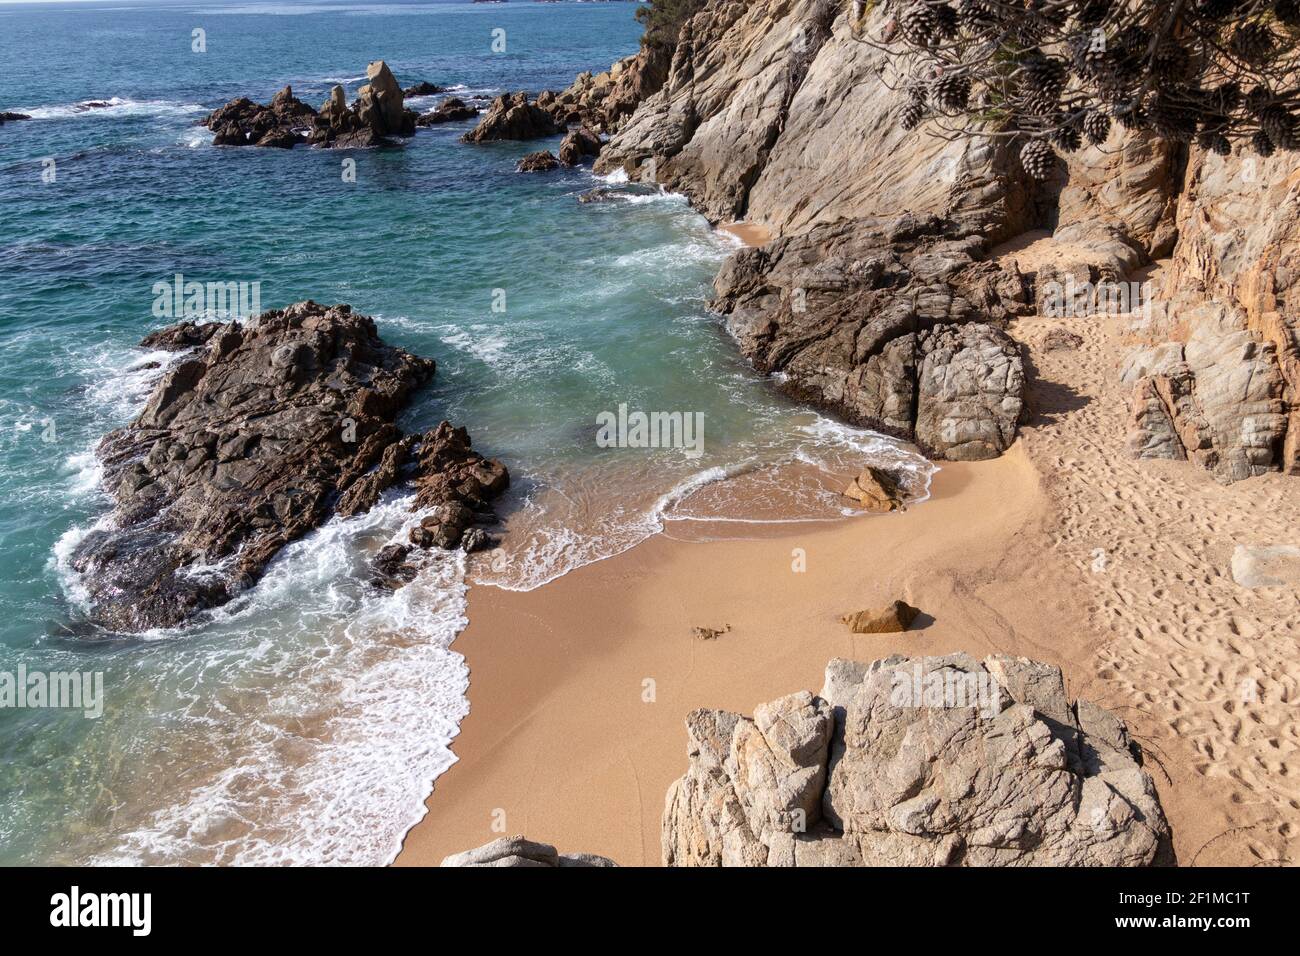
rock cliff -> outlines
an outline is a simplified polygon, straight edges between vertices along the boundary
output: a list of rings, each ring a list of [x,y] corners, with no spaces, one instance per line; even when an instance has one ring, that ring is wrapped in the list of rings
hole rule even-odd
[[[661,81],[644,85],[635,111],[619,120],[596,162],[597,172],[625,171],[629,178],[682,192],[713,222],[742,219],[765,226],[776,241],[735,254],[718,275],[714,303],[748,358],[789,392],[855,422],[915,440],[937,457],[978,458],[998,454],[1012,441],[1023,407],[1024,364],[1003,326],[1008,316],[1034,314],[1046,289],[1120,282],[1155,260],[1172,259],[1154,315],[1137,334],[1141,346],[1124,372],[1133,387],[1129,448],[1138,456],[1190,459],[1228,481],[1275,469],[1300,470],[1300,359],[1295,278],[1297,154],[1224,158],[1116,126],[1106,144],[1072,153],[1048,183],[1031,183],[1001,141],[906,132],[898,120],[908,95],[881,82],[882,53],[862,39],[879,35],[885,18],[865,5],[815,0],[710,0],[683,24]],[[1032,228],[1047,228],[1063,254],[1057,262],[1019,267],[1013,255],[995,256],[996,247]],[[584,76],[567,93],[572,100],[594,84]]]
[[[687,717],[689,769],[667,792],[662,830],[664,863],[677,866],[928,866],[939,865],[1140,866],[1164,861],[1169,832],[1150,777],[1142,768],[1122,722],[1090,702],[1068,700],[1059,668],[1023,659],[991,656],[980,663],[964,653],[941,658],[890,658],[873,662],[830,661],[820,693],[799,692],[756,708],[752,718],[722,711],[696,710]]]

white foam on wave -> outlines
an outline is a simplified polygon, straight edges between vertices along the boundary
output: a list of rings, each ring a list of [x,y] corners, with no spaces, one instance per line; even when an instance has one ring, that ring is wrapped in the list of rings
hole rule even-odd
[[[103,100],[84,100],[76,103],[34,107],[20,107],[15,110],[30,116],[33,120],[79,118],[102,118],[183,116],[208,112],[207,108],[198,104],[187,104],[164,100],[137,100],[119,97],[113,97]],[[105,103],[105,106],[90,106],[95,103]]]
[[[368,554],[365,544],[381,537],[399,541],[420,516],[410,513],[411,496],[390,495],[364,516],[333,520],[281,553],[255,589],[216,614],[199,639],[221,645],[201,667],[220,676],[237,656],[240,686],[227,689],[237,701],[242,690],[259,704],[248,714],[215,707],[209,698],[225,689],[207,685],[178,719],[199,718],[221,752],[204,762],[210,773],[122,836],[116,848],[97,857],[96,864],[215,862],[234,865],[383,865],[395,858],[405,833],[423,816],[431,782],[456,761],[449,747],[467,711],[468,668],[450,645],[465,624],[465,559],[459,551],[437,554],[415,580],[393,593],[356,587]],[[202,655],[201,644],[192,641],[187,651]]]
[[[489,366],[500,367],[505,359],[511,343],[501,331],[488,324],[475,324],[467,327],[446,326],[441,330],[440,337],[445,344],[471,355]]]

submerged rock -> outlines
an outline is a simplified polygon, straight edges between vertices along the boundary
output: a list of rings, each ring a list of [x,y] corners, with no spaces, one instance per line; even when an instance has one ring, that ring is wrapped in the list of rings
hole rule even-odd
[[[71,565],[82,574],[94,622],[115,631],[132,632],[180,624],[197,612],[220,605],[254,583],[280,549],[335,515],[353,515],[372,507],[381,492],[402,479],[406,457],[417,455],[415,481],[424,501],[461,496],[483,508],[509,481],[503,466],[471,452],[467,435],[445,423],[421,438],[403,435],[393,423],[415,390],[433,376],[434,362],[382,343],[372,320],[343,305],[328,307],[309,301],[267,312],[246,323],[183,323],[150,335],[145,341],[151,348],[196,349],[167,370],[136,421],[107,435],[96,450],[115,501],[111,527],[89,533],[72,554]]]
[[[413,97],[434,95],[445,92],[445,88],[426,81],[422,81],[402,90],[405,97]]]
[[[29,120],[32,118],[29,115],[16,112],[0,112],[0,126],[6,122],[15,121]]]
[[[831,660],[820,695],[801,692],[755,708],[753,719],[717,710],[695,710],[687,718],[689,770],[667,792],[662,830],[664,863],[671,866],[931,866],[935,865],[1140,866],[1157,863],[1168,844],[1168,829],[1150,776],[1143,770],[1121,720],[1087,701],[1069,702],[1059,668],[1019,658],[988,657],[982,663],[963,653],[940,658],[893,657],[869,663]]]
[[[438,125],[449,122],[471,119],[478,115],[478,109],[468,105],[461,99],[454,97],[450,97],[443,101],[433,110],[420,115],[417,119],[416,126],[423,127]]]

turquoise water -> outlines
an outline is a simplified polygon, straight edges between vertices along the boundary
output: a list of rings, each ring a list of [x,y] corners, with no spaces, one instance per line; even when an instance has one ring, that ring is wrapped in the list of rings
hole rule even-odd
[[[719,262],[735,247],[673,195],[580,206],[576,194],[599,184],[588,170],[518,175],[516,158],[553,142],[466,146],[456,140],[470,123],[423,130],[402,149],[349,152],[215,149],[196,119],[238,94],[265,101],[285,83],[314,104],[338,81],[353,95],[370,60],[384,58],[404,85],[427,79],[467,96],[564,87],[579,70],[602,69],[637,47],[634,4],[268,4],[0,6],[0,62],[37,66],[7,75],[0,107],[36,117],[0,128],[0,671],[103,671],[105,712],[96,720],[65,709],[0,709],[0,862],[381,863],[391,859],[437,777],[454,759],[448,746],[467,709],[468,672],[450,644],[463,624],[468,586],[534,587],[664,529],[725,521],[836,517],[833,484],[871,459],[910,467],[923,488],[928,466],[895,444],[793,407],[747,368],[703,302]],[[133,345],[160,322],[151,315],[153,284],[178,272],[202,281],[258,281],[266,309],[305,298],[346,303],[375,316],[386,340],[438,360],[438,375],[403,422],[414,430],[447,418],[469,427],[477,447],[506,461],[514,477],[502,550],[470,561],[448,554],[396,595],[378,595],[364,585],[367,556],[416,520],[395,491],[369,516],[332,523],[283,552],[257,587],[214,615],[177,630],[130,637],[90,632],[81,616],[77,582],[62,560],[107,509],[91,450],[101,435],[136,415],[168,355],[144,355]],[[704,454],[596,446],[596,415],[626,403],[630,408],[703,414]],[[207,53],[191,52],[193,29],[206,31]],[[506,53],[491,52],[493,29],[505,29]],[[356,160],[356,183],[340,175],[346,158]],[[109,100],[109,109],[78,110],[88,100]],[[494,290],[505,290],[505,311],[493,311]]]

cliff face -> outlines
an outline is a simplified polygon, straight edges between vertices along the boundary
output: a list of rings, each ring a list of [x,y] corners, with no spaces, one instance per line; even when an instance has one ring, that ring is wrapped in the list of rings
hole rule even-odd
[[[1046,288],[1120,282],[1151,261],[1172,257],[1162,302],[1136,336],[1142,344],[1124,373],[1134,386],[1129,447],[1139,456],[1192,459],[1225,481],[1300,464],[1300,412],[1292,412],[1300,373],[1294,282],[1296,157],[1208,159],[1144,134],[1115,131],[1105,148],[1089,147],[1071,155],[1051,184],[1033,188],[1001,140],[953,139],[903,130],[897,119],[906,97],[880,81],[881,53],[860,39],[881,27],[881,16],[827,0],[714,0],[684,24],[663,83],[620,124],[595,166],[684,193],[713,222],[742,218],[766,226],[779,238],[759,250],[741,250],[722,268],[713,304],[759,371],[778,373],[783,389],[844,417],[916,441],[937,457],[978,458],[999,454],[1013,440],[1022,408],[1023,365],[1016,345],[1001,330],[1008,316],[1034,314]],[[1013,256],[990,257],[995,245],[1033,228],[1048,228],[1062,253],[1051,265],[1018,267]]]

